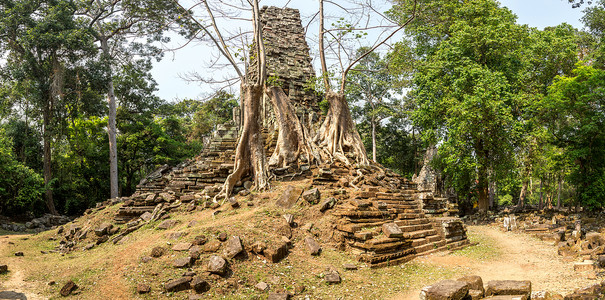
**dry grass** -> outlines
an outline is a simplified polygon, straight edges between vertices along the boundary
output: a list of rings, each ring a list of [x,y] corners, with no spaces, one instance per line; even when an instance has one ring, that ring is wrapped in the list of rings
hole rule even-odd
[[[283,221],[282,214],[291,213],[300,226],[313,221],[316,238],[325,248],[320,256],[312,257],[306,251],[303,239],[306,234],[295,228],[292,240],[294,247],[287,258],[276,264],[267,262],[265,258],[249,253],[247,259],[235,259],[230,261],[230,267],[233,272],[230,278],[210,277],[211,289],[204,297],[235,299],[266,298],[267,292],[257,291],[254,287],[260,281],[268,282],[271,291],[285,290],[292,293],[304,286],[303,295],[307,295],[312,299],[333,299],[338,298],[381,299],[404,292],[419,285],[419,278],[437,280],[450,276],[460,271],[455,267],[436,266],[415,261],[402,265],[379,269],[371,269],[357,262],[360,269],[355,271],[344,271],[343,263],[357,263],[352,255],[331,248],[328,242],[332,219],[317,212],[315,208],[304,205],[285,210],[266,203],[276,198],[284,184],[270,193],[255,195],[254,206],[248,206],[244,198],[240,209],[232,209],[226,205],[220,208],[221,212],[214,217],[211,210],[196,211],[190,214],[172,213],[171,218],[178,220],[178,225],[168,230],[156,230],[157,221],[147,225],[131,234],[119,245],[108,242],[87,251],[80,250],[64,255],[54,253],[41,255],[40,251],[52,250],[59,243],[48,239],[56,236],[56,230],[30,236],[26,241],[13,236],[9,238],[16,244],[7,246],[6,241],[1,241],[0,257],[14,259],[13,251],[24,251],[26,255],[19,266],[24,272],[26,281],[36,283],[36,293],[57,299],[61,287],[68,279],[74,280],[80,287],[79,292],[72,298],[85,299],[150,299],[185,298],[191,291],[180,292],[173,295],[163,292],[163,283],[182,275],[186,270],[172,268],[171,263],[176,258],[187,254],[172,251],[147,263],[141,262],[141,257],[148,255],[154,246],[164,246],[168,248],[180,241],[192,241],[196,235],[205,235],[210,240],[214,239],[222,232],[239,236],[248,246],[256,241],[264,241],[269,244],[278,239],[274,229]],[[93,227],[111,219],[118,207],[114,206],[97,213],[80,218],[75,222],[83,227]],[[489,247],[489,241],[483,240],[481,244],[453,254],[489,260],[494,249]],[[343,280],[339,285],[327,285],[323,279],[325,272],[331,269],[338,270]],[[152,293],[142,296],[135,293],[137,283],[146,283],[152,286]],[[204,254],[191,270],[201,273],[210,254]],[[184,232],[185,236],[170,241],[167,236],[175,232]],[[309,184],[305,181],[292,183],[303,187]],[[49,281],[56,281],[58,285],[48,286]],[[79,248],[87,244],[81,243]]]

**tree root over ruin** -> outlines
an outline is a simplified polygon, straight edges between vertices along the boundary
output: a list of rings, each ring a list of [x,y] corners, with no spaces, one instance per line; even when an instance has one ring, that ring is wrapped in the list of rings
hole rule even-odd
[[[265,92],[269,97],[273,106],[279,128],[278,133],[278,138],[276,147],[269,161],[269,166],[276,167],[285,167],[289,165],[298,163],[300,158],[306,159],[306,162],[310,164],[314,160],[320,159],[308,138],[305,130],[297,116],[289,98],[280,87],[272,87],[267,87]]]
[[[326,98],[330,105],[327,116],[314,140],[320,150],[320,154],[323,161],[332,161],[336,160],[348,165],[352,164],[347,155],[349,154],[353,161],[362,165],[366,165],[369,163],[366,151],[361,138],[355,128],[351,115],[348,104],[343,94],[330,91],[326,93]]]
[[[228,198],[231,194],[236,183],[246,176],[252,173],[257,190],[262,190],[268,187],[268,172],[265,152],[260,122],[260,105],[262,94],[262,86],[254,84],[242,84],[241,88],[242,94],[242,98],[243,120],[242,129],[235,153],[234,170],[227,178],[220,193],[215,196],[214,200],[221,198]]]

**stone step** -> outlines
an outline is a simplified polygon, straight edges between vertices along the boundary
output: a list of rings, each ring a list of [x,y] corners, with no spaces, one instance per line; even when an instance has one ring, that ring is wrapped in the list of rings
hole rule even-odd
[[[409,248],[387,254],[379,255],[361,255],[359,258],[360,261],[369,263],[372,265],[379,264],[379,263],[388,261],[392,261],[405,257],[414,255],[414,249],[412,248]]]
[[[431,229],[427,230],[422,230],[410,232],[405,232],[404,235],[405,238],[412,239],[422,238],[424,237],[436,235],[437,233],[435,230]]]
[[[395,223],[399,226],[407,226],[414,225],[429,224],[430,222],[431,221],[425,218],[420,218],[418,219],[399,220],[395,221]]]
[[[432,228],[432,224],[428,223],[427,224],[411,225],[403,226],[399,226],[400,229],[404,232],[412,232],[426,230],[431,230]],[[396,222],[395,222],[396,224],[398,223]]]

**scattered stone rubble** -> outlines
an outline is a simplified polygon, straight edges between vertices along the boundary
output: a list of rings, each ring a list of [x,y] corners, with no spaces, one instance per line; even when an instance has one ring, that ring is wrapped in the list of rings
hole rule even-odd
[[[24,224],[18,224],[6,221],[1,224],[0,225],[1,228],[8,231],[23,232],[27,230],[32,230],[35,232],[40,232],[44,231],[49,230],[57,226],[62,225],[71,221],[69,217],[61,215],[44,214],[42,217],[32,219]]]
[[[541,300],[564,300],[604,299],[605,295],[605,281],[577,290],[572,293],[565,296],[547,291],[532,291],[532,285],[530,281],[510,280],[496,280],[487,282],[484,286],[481,276],[466,276],[455,280],[443,280],[422,289],[419,296],[420,300],[458,300],[493,299],[526,300],[530,299]]]

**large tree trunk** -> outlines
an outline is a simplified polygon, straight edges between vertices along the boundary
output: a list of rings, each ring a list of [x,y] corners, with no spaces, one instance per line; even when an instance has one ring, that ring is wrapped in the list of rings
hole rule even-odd
[[[116,124],[116,100],[114,92],[113,80],[110,79],[108,86],[108,91],[107,98],[109,111],[108,118],[108,124],[109,150],[110,172],[110,198],[113,199],[119,197],[118,190],[118,167],[117,152],[116,131],[117,133]]]
[[[367,154],[365,148],[359,135],[355,128],[348,105],[343,94],[327,91],[326,96],[330,106],[326,117],[314,141],[321,147],[322,159],[332,161],[336,160],[348,164],[352,164],[347,155],[356,162],[363,165],[368,164]]]
[[[486,213],[489,208],[489,201],[488,197],[489,197],[488,187],[487,174],[486,170],[480,170],[478,176],[478,182],[477,186],[478,194],[478,206],[479,212],[484,213]]]
[[[376,151],[377,153],[376,138],[376,122],[374,117],[371,118],[372,142],[372,160],[375,162],[377,162],[377,156]]]
[[[116,100],[112,75],[111,68],[109,68],[108,80],[109,80],[108,84],[107,99],[109,112],[108,113],[108,126],[107,124],[109,143],[109,151],[110,173],[110,198],[113,199],[118,197],[118,169],[117,152],[116,131],[117,133],[116,124],[116,116],[117,112],[116,104]],[[106,36],[100,38],[101,47],[103,54],[109,57],[110,54]]]
[[[522,183],[522,187],[520,192],[519,199],[517,206],[517,207],[522,208],[524,207],[525,200],[528,187],[529,181],[524,179]]]
[[[298,162],[300,156],[306,154],[305,158],[307,163],[311,163],[315,156],[312,151],[310,144],[306,137],[306,133],[291,104],[290,100],[281,87],[267,87],[265,92],[269,97],[273,106],[276,119],[279,129],[277,144],[275,149],[269,161],[269,166],[285,167],[291,164]]]
[[[490,181],[489,184],[488,188],[489,198],[489,208],[492,209],[494,208],[496,200],[497,186],[496,182],[494,181]]]
[[[234,171],[227,177],[222,191],[219,196],[229,197],[236,183],[246,176],[252,174],[254,178],[256,189],[261,190],[265,188],[268,184],[268,173],[263,140],[260,123],[261,115],[260,106],[262,95],[262,86],[255,84],[241,84],[241,105],[243,112],[243,120],[240,138],[236,149],[235,156]]]
[[[562,181],[560,177],[559,178],[558,183],[557,200],[557,204],[556,208],[559,209],[561,208],[561,191]]]
[[[56,215],[57,213],[54,203],[52,190],[50,186],[50,181],[52,180],[51,159],[51,139],[50,120],[52,113],[51,103],[49,103],[45,105],[43,115],[43,169],[44,181],[46,188],[45,195],[45,199],[47,208],[50,213]],[[50,98],[49,101],[53,101]]]
[[[539,203],[538,208],[540,211],[543,207],[543,183],[544,179],[542,178],[540,178],[540,186]]]

